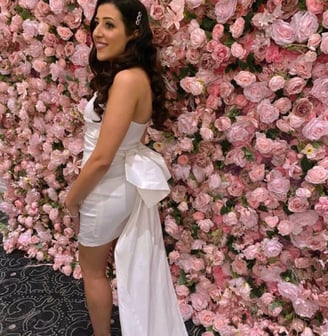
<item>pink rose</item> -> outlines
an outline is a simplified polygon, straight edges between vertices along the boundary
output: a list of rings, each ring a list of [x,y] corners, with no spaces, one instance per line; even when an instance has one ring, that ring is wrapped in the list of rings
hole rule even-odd
[[[205,296],[201,294],[196,292],[197,293],[192,293],[190,296],[192,306],[196,311],[200,311],[207,308],[208,304],[208,302]]]
[[[250,170],[249,171],[249,176],[252,182],[262,181],[264,179],[265,171],[265,165],[263,164],[258,164],[260,165],[255,164],[253,165],[252,165]]]
[[[159,21],[164,18],[165,9],[164,6],[158,4],[152,3],[150,9],[150,15],[155,21]]]
[[[318,46],[320,45],[321,39],[321,35],[317,33],[310,35],[307,44],[308,48],[313,51],[315,51]]]
[[[319,0],[306,0],[306,6],[308,11],[314,14],[321,14],[323,10],[323,1]]]
[[[218,42],[222,37],[224,32],[224,26],[221,24],[216,24],[213,29],[212,34],[212,38],[213,40]]]
[[[294,225],[292,221],[288,220],[283,220],[281,221],[280,221],[277,227],[278,227],[278,232],[283,236],[287,236],[292,233],[293,229],[294,229]]]
[[[90,48],[86,45],[80,45],[80,44],[76,46],[74,54],[70,57],[70,59],[74,65],[85,66],[89,65],[88,64],[88,58],[90,50]]]
[[[271,78],[268,84],[270,90],[274,91],[274,92],[279,90],[283,88],[285,84],[285,80],[282,76],[278,75],[276,75]]]
[[[200,81],[195,77],[184,77],[184,78],[180,80],[180,85],[185,92],[190,93],[194,96],[196,96],[202,94],[204,91],[204,86],[202,82]]]
[[[268,99],[264,99],[257,105],[256,109],[257,113],[259,116],[260,121],[266,124],[269,124],[275,121],[279,118],[279,109],[273,105],[272,105]]]
[[[277,20],[272,23],[271,28],[271,37],[275,42],[277,44],[283,46],[294,43],[296,39],[296,31],[294,27],[291,24],[284,21],[280,19]]]
[[[215,5],[215,9],[216,21],[219,23],[225,24],[233,15],[236,9],[237,4],[237,0],[219,0]]]
[[[181,114],[178,118],[178,129],[181,134],[186,134],[190,135],[195,133],[197,130],[198,120],[195,113],[183,113],[185,114]]]
[[[214,223],[209,219],[201,219],[203,220],[199,220],[197,224],[198,224],[199,228],[204,232],[208,233],[214,225]]]
[[[188,8],[194,9],[202,5],[203,4],[203,0],[186,0],[186,5],[187,3]]]
[[[321,23],[324,28],[328,28],[328,10],[325,10],[322,15],[322,19]]]
[[[316,79],[314,80],[312,90],[311,88],[310,94],[312,95],[323,103],[323,104],[328,105],[328,79],[326,75],[325,77]]]
[[[256,82],[244,88],[244,94],[246,98],[250,101],[254,103],[259,103],[262,99],[270,97],[272,93],[272,91],[270,90],[265,82]]]
[[[214,316],[215,318],[215,313],[209,310],[202,310],[198,314],[197,313],[200,324],[201,324],[205,327],[209,327],[213,324]]]
[[[267,154],[271,152],[273,148],[273,140],[269,138],[266,137],[265,134],[257,132],[256,134],[255,149],[261,153],[262,154]]]
[[[230,55],[230,50],[228,47],[221,43],[213,43],[213,50],[211,54],[212,58],[216,61],[218,65],[225,62],[229,59]],[[214,42],[216,41],[211,40]],[[208,45],[209,47],[209,44]]]
[[[63,0],[49,0],[49,4],[50,8],[53,13],[58,15],[62,13],[64,10],[64,6],[65,4]]]
[[[74,10],[66,15],[63,20],[69,28],[73,30],[78,28],[81,26],[82,18],[82,9],[80,8],[75,8]]]
[[[279,195],[279,194],[284,195],[289,191],[290,187],[290,180],[286,178],[282,177],[276,177],[274,178],[269,180],[267,186],[268,184],[268,189],[269,191]]]
[[[306,81],[302,78],[298,77],[294,77],[287,81],[284,89],[287,95],[293,95],[298,94],[302,92],[306,84]]]
[[[325,183],[328,178],[328,170],[320,166],[314,166],[314,167],[308,170],[306,175],[305,178],[306,181],[313,184],[321,184]]]
[[[280,98],[273,103],[273,107],[274,106],[278,108],[280,113],[283,114],[287,113],[292,107],[292,104],[289,98],[285,97],[281,97],[283,98]]]
[[[184,321],[185,321],[189,320],[192,316],[193,312],[193,307],[191,305],[183,303],[180,303],[179,306],[181,314],[182,317]]]
[[[208,194],[204,193],[199,193],[195,198],[192,204],[194,208],[200,211],[206,210],[211,200],[211,198]]]
[[[243,17],[238,17],[235,22],[231,25],[229,26],[229,30],[231,33],[233,38],[237,39],[238,38],[241,36],[244,30],[245,25],[245,21]]]
[[[190,38],[189,42],[191,47],[196,49],[201,47],[204,46],[204,45],[206,41],[206,35],[204,30],[200,28],[194,28],[190,33]]]
[[[239,71],[234,77],[234,79],[239,86],[243,88],[245,88],[252,84],[256,82],[256,76],[252,73],[248,71]]]
[[[328,54],[328,33],[322,33],[321,36],[322,38],[320,46],[320,50],[325,54]]]
[[[296,235],[302,232],[303,228],[313,226],[317,221],[319,217],[317,213],[313,210],[307,210],[301,213],[294,213],[290,215],[289,216],[289,220],[294,224],[293,233],[294,234]]]
[[[276,257],[281,253],[283,245],[277,240],[279,239],[272,239],[264,238],[262,242],[263,254],[269,258]]]
[[[298,12],[294,14],[291,21],[291,25],[293,26],[296,31],[296,41],[300,43],[307,41],[309,37],[313,34],[317,32],[319,25],[317,17],[312,13],[307,11],[305,12]]]
[[[245,57],[246,53],[246,51],[242,45],[236,42],[234,42],[231,46],[231,52],[232,56],[237,57],[235,58],[241,59]]]
[[[288,207],[289,211],[294,212],[303,212],[308,209],[309,205],[309,204],[306,198],[298,197],[297,196],[289,199],[288,203]]]
[[[327,136],[328,134],[328,120],[323,120],[320,118],[314,118],[308,122],[304,127],[302,130],[302,133],[305,138],[312,140],[320,140],[323,136]]]

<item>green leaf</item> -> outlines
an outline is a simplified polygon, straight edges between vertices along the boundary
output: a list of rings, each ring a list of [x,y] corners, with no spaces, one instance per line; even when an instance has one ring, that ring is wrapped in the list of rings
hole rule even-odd
[[[301,160],[301,167],[304,173],[305,174],[306,174],[308,170],[309,170],[315,166],[315,163],[311,161],[304,155],[302,159]]]
[[[248,148],[244,147],[242,147],[242,150],[244,154],[247,161],[254,161],[255,159],[253,154]]]
[[[229,149],[230,151],[231,145],[231,143],[225,139],[226,140],[224,140],[220,142],[222,149],[224,155]]]
[[[272,129],[268,129],[265,134],[266,134],[266,137],[274,140],[275,139],[280,135],[280,130],[276,128],[270,128]]]
[[[216,21],[206,16],[205,16],[200,24],[200,27],[204,30],[210,32],[212,32],[215,25],[216,25]]]
[[[294,284],[298,284],[299,282],[297,275],[292,271],[294,270],[289,269],[284,272],[280,273],[280,275],[282,278],[282,279],[286,281]]]

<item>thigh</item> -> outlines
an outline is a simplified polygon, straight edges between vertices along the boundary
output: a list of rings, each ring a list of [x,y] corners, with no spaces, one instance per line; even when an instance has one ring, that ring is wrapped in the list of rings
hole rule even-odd
[[[107,268],[109,254],[112,247],[112,242],[96,247],[90,247],[79,244],[79,261],[82,271],[83,277],[103,277],[106,272],[106,266]]]

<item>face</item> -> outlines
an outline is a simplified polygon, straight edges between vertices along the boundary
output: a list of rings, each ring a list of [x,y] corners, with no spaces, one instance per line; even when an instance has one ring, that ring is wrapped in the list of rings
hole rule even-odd
[[[96,15],[95,20],[96,26],[93,32],[93,39],[96,50],[97,59],[100,61],[108,61],[115,58],[124,52],[127,43],[133,36],[126,36],[125,28],[124,24],[122,20],[120,11],[112,4],[104,4],[99,6]]]

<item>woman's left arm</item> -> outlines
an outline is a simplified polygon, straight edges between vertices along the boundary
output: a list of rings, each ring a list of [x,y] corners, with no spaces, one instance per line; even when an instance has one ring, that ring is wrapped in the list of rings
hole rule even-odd
[[[128,129],[130,123],[133,118],[138,99],[138,77],[128,70],[123,70],[116,75],[109,92],[109,96],[103,116],[102,124],[96,146],[89,158],[81,170],[80,174],[72,185],[65,201],[65,206],[73,217],[78,214],[79,205],[99,182],[108,170],[114,157],[116,152],[120,145]]]

